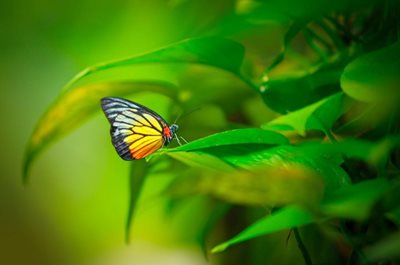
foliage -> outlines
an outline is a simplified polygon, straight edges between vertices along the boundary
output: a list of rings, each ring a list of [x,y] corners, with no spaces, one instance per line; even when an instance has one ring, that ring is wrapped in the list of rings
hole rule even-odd
[[[143,55],[92,66],[75,76],[39,121],[28,143],[24,166],[24,179],[27,178],[32,161],[48,146],[75,128],[99,110],[99,99],[104,96],[130,96],[143,91],[166,95],[171,101],[170,115],[178,107],[186,111],[208,104],[218,107],[208,115],[192,113],[182,121],[180,134],[192,138],[187,144],[173,148],[163,149],[153,155],[147,162],[135,161],[131,162],[131,199],[126,231],[128,238],[132,215],[145,179],[151,170],[164,160],[168,160],[166,171],[173,171],[176,177],[164,192],[177,202],[190,196],[205,195],[211,199],[218,215],[212,215],[203,239],[217,229],[219,219],[228,218],[228,209],[221,211],[217,201],[235,205],[242,205],[247,213],[255,209],[268,209],[264,216],[248,223],[237,235],[225,234],[221,242],[212,248],[212,252],[230,251],[229,247],[258,237],[293,229],[306,263],[321,263],[317,251],[307,252],[307,229],[301,234],[306,239],[303,244],[297,229],[306,226],[320,227],[323,232],[323,241],[336,241],[344,253],[336,252],[337,258],[350,264],[372,263],[397,259],[400,252],[398,228],[400,224],[399,198],[400,154],[399,79],[400,75],[399,4],[395,1],[338,1],[329,3],[304,0],[303,1],[255,1],[221,21],[213,30],[214,37],[203,36],[187,39]],[[147,64],[161,64],[167,67],[178,67],[175,85],[163,79],[107,82],[76,85],[92,74],[135,65],[140,66]],[[246,54],[252,47],[247,40],[255,34],[255,29],[272,27],[271,21],[286,28],[281,51],[269,64],[253,58],[265,56],[262,46],[266,43],[257,43],[259,52],[253,57]],[[264,105],[252,111],[245,111],[244,103],[253,97],[261,98]],[[280,114],[261,117],[264,122],[256,123],[252,117],[266,114],[266,110]],[[211,122],[217,124],[217,129],[210,129]],[[264,42],[269,38],[262,36]]]

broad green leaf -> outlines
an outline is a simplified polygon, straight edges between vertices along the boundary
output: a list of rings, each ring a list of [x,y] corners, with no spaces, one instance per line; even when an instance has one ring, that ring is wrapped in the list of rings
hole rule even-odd
[[[167,155],[192,167],[196,167],[205,169],[209,169],[218,172],[232,172],[234,169],[234,167],[215,156],[204,152],[166,152]]]
[[[306,153],[311,156],[326,156],[331,157],[344,156],[350,158],[354,158],[362,160],[374,166],[380,166],[385,164],[390,153],[394,148],[400,145],[400,137],[393,136],[395,137],[388,137],[376,142],[358,139],[353,139],[349,138],[339,142],[329,143],[321,143],[316,141],[304,142],[298,146]]]
[[[289,143],[287,138],[282,135],[272,131],[268,131],[256,128],[250,128],[246,129],[239,129],[227,131],[211,135],[189,143],[174,149],[170,149],[169,152],[182,151],[192,151],[211,147],[228,146],[243,144],[249,144],[272,145],[285,144]]]
[[[400,82],[400,41],[390,46],[361,56],[356,59],[347,65],[341,77],[341,86],[344,92],[355,99],[366,102],[380,102],[396,104],[398,103],[400,95],[398,87]]]
[[[163,82],[147,81],[141,82],[102,83],[100,83],[75,88],[64,92],[59,97],[42,116],[38,122],[34,131],[29,140],[25,154],[25,158],[23,168],[23,177],[25,181],[28,176],[28,172],[32,162],[43,149],[53,142],[74,129],[94,114],[100,107],[100,99],[105,96],[114,95],[126,95],[137,92],[149,91],[164,94],[175,99],[177,92],[176,87],[171,84]]]
[[[351,182],[349,177],[345,171],[340,166],[342,162],[341,155],[342,149],[333,151],[327,147],[326,149],[321,148],[322,145],[315,142],[302,145],[290,145],[268,146],[253,144],[247,144],[228,146],[211,147],[206,149],[202,149],[202,152],[207,152],[229,164],[234,165],[235,167],[251,169],[257,166],[270,166],[279,168],[283,168],[289,166],[294,163],[300,164],[306,167],[317,171],[324,179],[328,192]]]
[[[240,129],[212,135],[166,152],[170,156],[188,165],[216,171],[218,174],[210,173],[202,177],[195,177],[175,183],[169,192],[183,194],[203,193],[211,194],[230,202],[245,204],[262,204],[279,205],[292,202],[313,201],[319,196],[317,190],[322,191],[324,185],[329,192],[349,183],[349,178],[345,171],[340,167],[342,160],[332,159],[329,155],[325,156],[319,152],[310,156],[300,147],[287,144],[287,139],[278,134],[267,131],[263,132],[259,129]],[[315,198],[306,195],[311,190],[315,191]],[[295,186],[299,190],[292,190]]]
[[[337,93],[301,109],[279,117],[264,125],[262,125],[262,128],[267,129],[274,129],[272,128],[282,129],[282,126],[286,126],[295,130],[301,135],[305,135],[307,130],[319,130],[327,134],[328,134],[334,123],[346,109],[343,93]]]
[[[389,137],[377,142],[355,139],[348,139],[338,142],[331,143],[327,142],[311,141],[296,145],[263,146],[251,145],[222,146],[203,149],[201,151],[217,157],[227,163],[240,168],[252,168],[256,166],[266,166],[285,167],[294,163],[300,164],[315,170],[324,178],[328,193],[349,184],[350,180],[346,172],[342,169],[343,157],[360,159],[371,165],[379,167],[385,164],[391,151],[400,144],[400,137]]]
[[[231,171],[235,168],[245,168],[249,169],[259,166],[270,166],[278,168],[285,167],[294,163],[300,164],[310,169],[314,169],[324,178],[328,191],[349,183],[349,178],[345,171],[340,167],[342,160],[336,158],[339,153],[337,152],[332,155],[328,151],[326,157],[321,153],[317,144],[308,146],[308,150],[302,150],[306,147],[289,145],[287,139],[281,135],[270,131],[264,131],[261,129],[239,129],[212,135],[192,142],[177,148],[163,151],[172,157],[181,161],[193,167],[193,165],[216,170],[222,172],[225,170]]]
[[[344,67],[347,63],[347,56],[334,58],[333,57],[331,62],[318,65],[306,71],[294,71],[287,73],[268,77],[262,85],[260,89],[261,95],[266,104],[272,109],[280,113],[285,114],[289,112],[294,111],[316,102],[328,96],[340,91],[339,80]]]
[[[321,206],[321,211],[329,217],[334,217],[347,218],[359,220],[363,220],[368,217],[371,210],[374,204],[390,187],[390,183],[384,178],[378,178],[380,179],[368,180],[352,185],[343,187],[340,189],[328,195],[324,200]]]
[[[146,177],[149,171],[149,165],[146,161],[142,159],[143,160],[137,160],[131,161],[130,169],[129,182],[129,205],[126,224],[125,231],[125,239],[126,243],[129,243],[131,225],[133,218],[137,202],[141,193],[142,188],[145,182]]]
[[[240,144],[236,145],[226,146],[211,147],[200,150],[210,154],[228,163],[237,167],[250,168],[255,166],[270,165],[278,165],[282,166],[286,162],[284,158],[289,158],[293,152],[292,146],[288,145],[284,145],[274,146],[250,143],[248,144]],[[286,155],[291,154],[288,156]]]
[[[209,174],[202,177],[193,178],[177,184],[173,188],[176,192],[189,194],[194,193],[211,194],[226,201],[241,204],[260,204],[281,205],[289,203],[301,203],[315,201],[315,199],[303,195],[312,190],[318,191],[316,179],[303,177],[317,175],[319,181],[323,180],[325,187],[325,194],[330,195],[351,183],[349,176],[341,167],[344,157],[361,159],[373,165],[383,165],[387,159],[388,154],[398,143],[398,138],[391,138],[378,142],[372,142],[354,139],[348,139],[341,142],[326,143],[316,142],[306,142],[299,145],[284,144],[276,146],[247,143],[248,144],[225,145],[225,141],[220,145],[196,145],[197,141],[193,142],[193,149],[188,147],[186,152],[178,149],[173,152],[168,152],[171,156],[191,166],[200,164],[203,168],[216,170],[217,174]],[[294,183],[299,190],[293,191],[290,185]],[[362,213],[353,212],[355,216],[362,216]],[[213,139],[212,135],[204,139]],[[359,208],[365,215],[365,209]],[[203,143],[200,138],[197,143]],[[300,180],[299,184],[294,180]],[[222,135],[216,134],[215,137]],[[304,170],[295,170],[300,168]],[[290,196],[294,194],[299,196]],[[284,185],[279,181],[283,181]]]
[[[228,71],[240,76],[239,74],[244,55],[244,49],[242,45],[237,42],[228,39],[217,37],[205,37],[201,38],[189,39],[169,45],[169,46],[144,54],[110,62],[100,63],[87,68],[79,73],[66,85],[64,89],[68,88],[83,78],[97,72],[113,68],[132,65],[152,63],[191,63],[208,65]]]
[[[177,148],[172,152],[167,152],[176,156],[184,156],[187,164],[194,163],[198,164],[201,156],[210,155],[214,161],[222,161],[224,166],[229,165],[238,168],[252,168],[256,166],[267,166],[284,167],[293,163],[297,163],[316,170],[318,174],[324,177],[328,192],[349,184],[350,180],[346,172],[342,169],[343,157],[360,159],[374,166],[378,167],[385,164],[391,151],[400,144],[400,137],[389,137],[380,141],[375,142],[357,139],[348,139],[338,142],[328,143],[330,142],[311,141],[302,143],[298,145],[281,144],[276,146],[248,143],[235,144],[229,145],[207,145],[201,145],[202,149],[196,149],[201,146],[195,146],[196,141],[193,142],[193,149],[188,147],[185,151],[181,151]],[[178,148],[185,148],[184,146]]]
[[[225,250],[231,246],[257,237],[284,230],[306,225],[314,222],[315,218],[306,210],[302,208],[295,206],[287,206],[259,220],[255,223],[251,225],[244,230],[240,233],[231,239],[218,245],[212,249],[213,253],[221,252]]]
[[[358,139],[354,139],[350,138],[339,142],[330,142],[310,141],[301,143],[298,147],[304,152],[312,156],[318,156],[316,155],[327,156],[335,156],[339,155],[342,156],[344,155],[350,158],[354,158],[361,159],[367,161],[369,160],[370,154],[376,144],[376,143],[364,140]]]

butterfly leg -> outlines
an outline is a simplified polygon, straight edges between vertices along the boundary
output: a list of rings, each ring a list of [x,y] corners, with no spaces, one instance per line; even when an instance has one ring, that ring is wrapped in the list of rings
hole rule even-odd
[[[186,143],[188,143],[188,141],[184,138],[181,136],[179,137]]]
[[[177,141],[180,147],[182,145],[180,141],[178,136],[175,134],[175,138]]]

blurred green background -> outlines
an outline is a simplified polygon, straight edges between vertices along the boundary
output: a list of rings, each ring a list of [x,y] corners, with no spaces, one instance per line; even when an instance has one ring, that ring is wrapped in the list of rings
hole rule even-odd
[[[0,2],[0,47],[1,122],[2,126],[1,135],[0,222],[0,264],[206,264],[201,251],[194,243],[194,232],[205,217],[201,213],[203,201],[197,198],[191,199],[172,218],[165,215],[166,200],[158,192],[171,180],[169,175],[161,175],[149,180],[143,192],[133,225],[130,245],[124,244],[124,230],[128,204],[128,164],[116,155],[109,141],[109,126],[99,110],[94,118],[47,150],[37,160],[31,171],[31,179],[27,187],[21,184],[21,167],[26,143],[38,119],[60,92],[62,86],[81,69],[93,64],[143,53],[189,37],[200,36],[230,30],[217,27],[223,18],[237,9],[239,4],[234,1],[123,1],[86,0],[80,1],[18,1]],[[134,79],[135,73],[151,78],[155,76],[175,80],[175,71],[182,71],[181,67],[142,67],[112,72],[101,76],[95,76],[92,80]],[[164,115],[168,101],[165,97],[145,93],[136,95],[135,100],[144,103]],[[209,122],[210,129],[193,136],[185,135],[188,140],[217,131],[221,128],[212,106],[206,107],[202,110],[215,116],[216,122]],[[268,46],[280,45],[279,30]],[[249,107],[261,100],[249,93]],[[240,87],[236,90],[249,92],[248,88]],[[199,74],[210,70],[199,68]],[[194,213],[190,210],[195,206],[199,210]],[[205,112],[192,114],[201,117]]]

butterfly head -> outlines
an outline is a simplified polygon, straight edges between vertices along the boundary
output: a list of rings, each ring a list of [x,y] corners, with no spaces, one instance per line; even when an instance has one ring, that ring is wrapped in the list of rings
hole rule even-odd
[[[171,132],[171,134],[172,138],[175,134],[175,133],[179,128],[180,127],[176,124],[172,124],[169,128]]]

